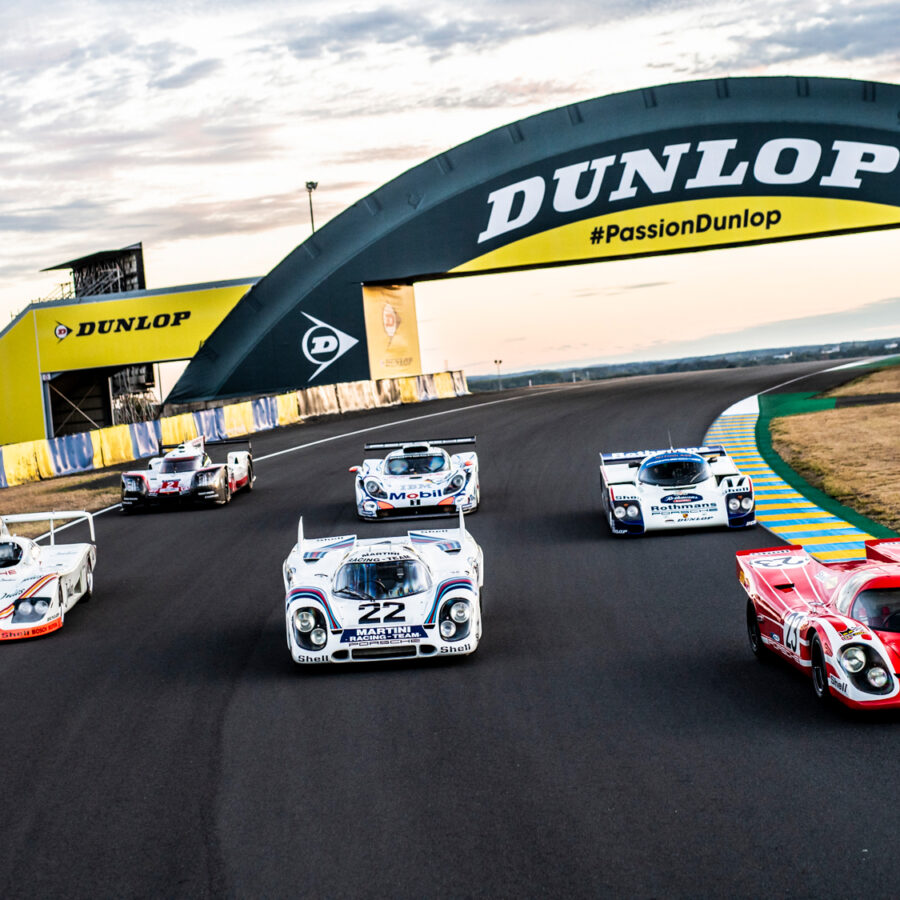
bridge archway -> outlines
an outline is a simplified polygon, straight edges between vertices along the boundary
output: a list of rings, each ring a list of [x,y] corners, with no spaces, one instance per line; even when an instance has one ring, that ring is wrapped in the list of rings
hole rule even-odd
[[[323,383],[368,379],[371,373],[363,297],[366,287],[407,297],[416,281],[780,241],[900,226],[900,86],[844,79],[780,77],[723,79],[665,85],[603,97],[552,110],[495,130],[434,157],[379,188],[319,229],[246,294],[196,355],[167,399],[182,402],[274,392]]]

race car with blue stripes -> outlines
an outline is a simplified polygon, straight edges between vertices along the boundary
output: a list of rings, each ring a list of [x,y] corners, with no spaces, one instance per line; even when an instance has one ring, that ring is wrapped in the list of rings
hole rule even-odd
[[[410,531],[399,536],[360,540],[356,535],[309,539],[304,535],[302,518],[298,527],[298,540],[283,564],[286,636],[291,657],[299,664],[332,663],[404,659],[471,654],[476,650],[482,633],[483,552],[466,528],[460,507],[458,529]]]
[[[357,515],[364,520],[452,515],[460,504],[466,513],[476,512],[480,502],[480,491],[478,458],[475,452],[448,453],[443,447],[476,443],[476,436],[465,437],[365,444],[365,451],[390,450],[386,457],[365,459],[361,465],[351,467],[349,471],[356,474],[355,484]]]
[[[744,528],[755,524],[755,500],[751,479],[742,473],[721,445],[688,448],[600,453],[601,502],[613,535],[637,535],[651,531],[721,526]]]

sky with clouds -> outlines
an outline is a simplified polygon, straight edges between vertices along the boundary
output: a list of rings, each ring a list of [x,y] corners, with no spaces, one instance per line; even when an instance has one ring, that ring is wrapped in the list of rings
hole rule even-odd
[[[374,189],[427,158],[491,129],[553,107],[647,85],[728,75],[809,75],[900,82],[900,5],[893,2],[632,0],[512,0],[400,3],[329,2],[70,0],[0,0],[0,322],[58,287],[62,273],[40,273],[42,268],[92,252],[143,241],[148,288],[264,275],[310,233],[306,180],[320,182],[313,197],[317,227]],[[462,367],[474,373],[492,370],[495,357],[510,369],[575,361],[653,357],[789,343],[815,331],[817,341],[900,333],[895,266],[897,231],[417,285],[424,362],[428,368]],[[460,317],[475,323],[465,343],[455,339]]]

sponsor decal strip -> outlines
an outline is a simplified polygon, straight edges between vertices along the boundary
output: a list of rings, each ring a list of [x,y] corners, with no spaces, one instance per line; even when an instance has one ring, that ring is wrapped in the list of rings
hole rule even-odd
[[[57,576],[53,574],[44,576],[29,588],[21,595],[20,599],[24,599],[29,598],[34,595],[45,586],[56,578]]]

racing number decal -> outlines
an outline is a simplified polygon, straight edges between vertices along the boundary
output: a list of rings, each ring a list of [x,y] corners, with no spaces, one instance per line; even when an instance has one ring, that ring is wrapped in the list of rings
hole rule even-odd
[[[178,480],[164,480],[160,489],[160,490],[165,491],[174,490],[178,490],[180,485]]]
[[[799,556],[778,556],[765,559],[754,559],[750,562],[755,568],[774,569],[798,567],[806,565],[808,558]]]
[[[360,616],[359,620],[359,624],[373,624],[399,622],[405,622],[405,616],[401,614],[405,611],[405,604],[395,601],[388,601],[381,603],[374,601],[359,604],[360,613],[365,609],[370,608],[368,612]],[[379,620],[378,615],[383,608],[385,613]]]
[[[789,613],[785,618],[783,625],[783,632],[784,646],[793,653],[797,654],[799,645],[799,630],[805,620],[804,614],[796,613]]]

